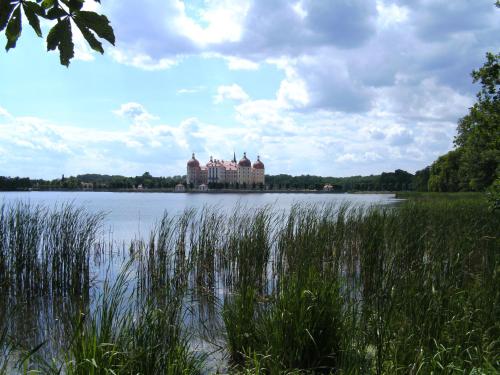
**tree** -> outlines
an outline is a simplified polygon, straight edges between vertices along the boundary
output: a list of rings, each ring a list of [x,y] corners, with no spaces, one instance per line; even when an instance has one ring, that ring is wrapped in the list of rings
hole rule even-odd
[[[74,48],[72,28],[76,26],[81,32],[85,39],[92,49],[102,54],[104,50],[98,38],[103,39],[114,45],[115,41],[114,32],[107,17],[94,12],[82,10],[84,3],[92,0],[37,0],[33,1],[23,0],[0,0],[0,32],[4,31],[7,39],[6,51],[15,48],[22,32],[22,12],[38,37],[43,37],[39,19],[47,20],[55,23],[51,28],[46,37],[47,51],[59,49],[60,63],[68,67],[74,55]],[[101,0],[93,0],[99,2]]]
[[[430,167],[430,174],[428,184],[428,190],[436,192],[455,192],[461,190],[462,185],[461,181],[461,177],[459,173],[460,163],[462,155],[462,149],[457,149],[451,151],[444,155],[439,157]]]
[[[481,82],[481,89],[477,95],[477,101],[466,116],[459,120],[455,145],[462,149],[462,156],[460,168],[460,173],[467,182],[469,190],[483,190],[492,184],[498,174],[500,155],[500,54],[487,53],[486,61],[482,68],[472,72],[473,82]]]
[[[420,191],[428,191],[428,185],[430,174],[430,166],[416,172],[415,174],[414,181],[415,181],[414,186],[415,190]]]

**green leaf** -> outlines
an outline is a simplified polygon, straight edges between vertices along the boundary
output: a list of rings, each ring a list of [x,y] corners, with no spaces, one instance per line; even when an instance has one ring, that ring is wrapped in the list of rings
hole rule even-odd
[[[7,38],[6,50],[8,50],[15,47],[18,39],[20,37],[22,30],[22,23],[21,10],[19,5],[14,11],[6,29],[5,34]]]
[[[42,3],[42,7],[46,9],[52,8],[54,6],[55,2],[55,0],[43,0]]]
[[[48,10],[46,18],[47,18],[51,20],[59,19],[64,17],[67,16],[67,13],[61,8],[57,6],[53,7]]]
[[[109,21],[106,16],[97,14],[98,13],[87,11],[80,11],[75,14],[75,20],[77,19],[81,24],[95,32],[99,37],[104,39],[113,45],[115,44],[115,37],[113,29],[110,25]]]
[[[85,39],[91,47],[94,50],[103,54],[104,50],[102,46],[102,43],[98,41],[92,32],[83,24],[76,18],[75,17],[75,22]]]
[[[60,62],[62,65],[69,66],[70,61],[74,56],[74,45],[72,39],[72,33],[70,20],[69,16],[63,20],[58,22],[49,32],[47,36],[47,47],[48,51],[53,50],[57,47],[60,53]]]
[[[35,3],[28,1],[22,2],[24,11],[29,23],[39,37],[42,37],[42,32],[40,27],[40,23],[38,15],[44,15],[44,11],[42,7]]]
[[[83,0],[67,0],[68,6],[71,12],[78,11],[82,9],[84,2]]]
[[[15,5],[11,4],[11,0],[0,0],[0,31],[2,31],[7,25],[14,7],[14,6]]]

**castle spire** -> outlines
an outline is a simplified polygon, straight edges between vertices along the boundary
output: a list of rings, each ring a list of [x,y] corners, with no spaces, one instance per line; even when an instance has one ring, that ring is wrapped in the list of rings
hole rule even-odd
[[[236,158],[235,151],[233,151],[233,162],[236,163]]]

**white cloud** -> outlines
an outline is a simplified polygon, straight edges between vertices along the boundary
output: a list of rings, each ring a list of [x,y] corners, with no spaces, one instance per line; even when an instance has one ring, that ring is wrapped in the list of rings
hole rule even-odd
[[[339,176],[376,173],[402,168],[411,171],[422,168],[451,147],[455,124],[438,121],[418,121],[412,130],[401,124],[401,119],[389,114],[375,119],[367,115],[355,116],[325,111],[306,113],[294,113],[280,106],[279,100],[249,100],[235,104],[236,120],[242,125],[229,128],[204,122],[197,118],[188,118],[175,125],[165,124],[153,116],[140,103],[126,103],[115,112],[132,120],[132,124],[127,128],[110,131],[58,125],[45,120],[29,117],[4,117],[0,121],[0,147],[3,151],[2,160],[3,173],[13,175],[28,175],[34,177],[55,177],[61,174],[94,173],[106,173],[135,175],[147,170],[156,175],[176,175],[185,173],[185,162],[194,151],[202,162],[211,155],[223,159],[232,157],[233,149],[239,155],[245,150],[252,159],[259,153],[267,167],[267,173],[315,174]],[[405,137],[411,137],[410,143]]]
[[[200,92],[206,90],[206,87],[204,86],[195,86],[197,87],[179,89],[175,92],[179,95],[190,94],[195,94]]]
[[[0,117],[11,117],[11,116],[7,110],[0,106]]]
[[[173,173],[182,173],[186,157],[194,150],[202,157],[245,149],[250,153],[261,153],[271,173],[311,173],[335,175],[358,173],[374,173],[399,167],[410,170],[421,168],[451,147],[457,119],[464,115],[474,100],[475,87],[471,85],[469,72],[482,64],[485,51],[495,49],[500,28],[491,0],[472,2],[466,0],[436,1],[380,0],[376,1],[260,0],[246,1],[208,0],[189,7],[179,0],[147,1],[110,0],[103,3],[102,12],[109,16],[117,33],[118,48],[107,50],[117,62],[147,70],[169,69],[182,62],[187,55],[222,59],[233,72],[221,72],[232,77],[249,74],[261,79],[269,78],[269,64],[281,71],[275,75],[284,75],[273,98],[252,92],[252,98],[237,84],[219,86],[213,99],[216,104],[233,99],[236,126],[229,128],[207,123],[202,119],[188,118],[176,125],[157,124],[160,120],[138,103],[126,103],[114,113],[132,119],[131,127],[119,132],[88,131],[69,127],[63,130],[46,124],[23,129],[21,122],[0,107],[0,123],[14,123],[20,134],[8,139],[3,133],[1,148],[9,154],[12,149],[6,146],[15,143],[33,153],[43,150],[66,155],[94,155],[94,165],[108,157],[125,171],[151,163],[166,172],[164,159],[169,158]],[[189,86],[176,91],[180,95],[198,92],[198,88]],[[39,131],[40,127],[54,130],[55,134]],[[33,141],[31,135],[38,135],[44,142]],[[354,162],[358,164],[354,171],[349,165]],[[71,139],[81,139],[82,147]],[[21,151],[13,153],[20,158]]]
[[[217,93],[214,97],[214,103],[218,104],[223,102],[225,100],[245,101],[249,99],[248,95],[240,86],[236,84],[230,85],[223,85],[218,87]]]
[[[307,17],[308,13],[304,8],[304,2],[302,1],[297,1],[292,7],[292,8],[297,14],[301,19],[305,19]]]
[[[126,65],[135,67],[143,70],[150,71],[155,71],[169,69],[177,64],[181,61],[182,57],[174,58],[166,58],[154,59],[148,55],[140,52],[134,52],[131,50],[123,50],[117,48],[113,49],[109,49],[109,53],[113,59],[119,63]]]
[[[304,107],[309,104],[310,100],[306,82],[299,76],[294,68],[290,67],[285,68],[286,75],[285,79],[282,80],[277,94],[277,99],[281,106],[287,108],[300,107]]]
[[[377,0],[376,5],[378,16],[377,22],[381,28],[385,28],[393,26],[402,23],[407,22],[409,13],[409,9],[403,6],[399,6],[394,3],[388,3],[381,0]]]
[[[179,16],[173,20],[175,26],[179,33],[192,41],[197,45],[203,47],[212,44],[219,44],[225,42],[235,42],[240,40],[242,32],[242,23],[248,10],[248,1],[225,1],[213,1],[207,2],[205,8],[199,10],[199,20],[193,19],[186,14],[185,5],[182,1],[176,1],[175,4],[178,8],[179,12]]]
[[[341,155],[340,156],[336,158],[336,161],[340,163],[346,163],[344,162],[351,163],[353,162],[358,163],[363,163],[381,160],[383,159],[382,156],[375,152],[367,152],[359,154],[348,153]]]
[[[256,70],[259,68],[259,64],[250,60],[232,56],[226,56],[228,57],[223,57],[226,59],[228,67],[231,70]]]
[[[135,123],[140,123],[146,122],[157,119],[159,118],[149,113],[141,104],[134,102],[130,102],[121,105],[119,109],[113,111],[116,115],[132,119]]]

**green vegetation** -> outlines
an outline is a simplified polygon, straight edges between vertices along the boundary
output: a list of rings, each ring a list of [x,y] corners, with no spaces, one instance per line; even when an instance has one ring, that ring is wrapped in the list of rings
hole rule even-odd
[[[94,190],[109,190],[132,189],[141,186],[146,189],[173,189],[177,184],[185,181],[185,177],[181,176],[165,177],[154,177],[149,172],[145,172],[142,176],[128,177],[117,175],[110,175],[88,174],[66,177],[62,176],[60,179],[48,180],[39,179],[35,180],[17,177],[13,178],[0,176],[0,190],[9,191],[36,189],[45,190],[73,190],[90,189],[82,184],[90,184],[90,188]]]
[[[83,208],[76,208],[70,205],[63,205],[50,210],[41,206],[32,206],[21,202],[14,205],[0,205],[0,289],[10,291],[15,295],[31,296],[38,295],[61,295],[66,294],[81,295],[88,291],[90,280],[90,257],[95,254],[96,235],[103,215],[98,214],[94,215],[87,213]]]
[[[447,192],[464,191],[484,191],[494,183],[499,184],[500,175],[500,54],[487,53],[485,64],[479,70],[473,71],[472,75],[474,83],[481,82],[481,89],[477,95],[477,101],[466,116],[459,120],[455,142],[455,149],[440,157],[429,167],[415,174],[418,178],[417,189],[423,191]]]
[[[309,189],[322,190],[325,184],[331,184],[336,191],[395,191],[414,190],[414,176],[410,173],[400,169],[393,172],[384,172],[380,175],[341,177],[326,177],[306,175],[298,176],[294,176],[283,174],[272,176],[266,175],[266,184],[272,189]]]
[[[129,285],[127,268],[119,274],[114,284],[110,285],[107,278],[104,284],[103,289],[97,300],[96,309],[87,315],[82,313],[75,320],[73,335],[61,364],[47,368],[44,371],[58,373],[57,369],[63,369],[64,374],[107,374],[112,373],[135,374],[200,374],[204,358],[191,351],[188,337],[182,329],[182,298],[178,290],[172,291],[170,285],[164,289],[166,295],[161,298],[157,295],[139,299],[139,303],[135,305],[129,303],[131,296],[126,294]]]
[[[424,200],[445,201],[449,200],[456,201],[462,201],[462,200],[479,202],[483,203],[487,201],[487,195],[483,192],[457,192],[449,193],[427,192],[399,192],[395,194],[395,197],[399,199],[416,200]]]
[[[92,190],[110,190],[133,189],[141,186],[145,189],[173,189],[177,184],[185,182],[185,176],[161,177],[155,177],[146,171],[142,176],[128,177],[113,175],[86,174],[51,180],[32,180],[28,178],[13,178],[0,176],[0,190],[10,191],[35,189],[44,190],[74,190],[89,189],[82,184],[91,184]],[[380,175],[343,177],[326,177],[306,175],[294,176],[284,174],[276,175],[266,175],[266,186],[272,190],[322,190],[326,184],[331,184],[336,192],[349,191],[399,191],[414,190],[416,186],[416,176],[399,169],[394,172],[384,172]],[[236,189],[244,189],[263,190],[264,186],[255,184],[251,186],[235,186]],[[229,185],[210,183],[209,188],[222,189],[233,188]]]
[[[0,327],[6,327],[2,336],[0,369],[6,362],[20,370],[39,370],[44,373],[95,374],[202,373],[215,352],[228,359],[217,364],[223,371],[237,373],[294,373],[304,372],[350,374],[465,373],[499,373],[500,335],[499,244],[500,213],[489,209],[487,201],[477,194],[463,194],[457,199],[442,199],[443,195],[417,194],[430,199],[411,200],[392,207],[295,206],[288,212],[278,212],[269,207],[252,210],[241,208],[229,215],[216,210],[188,211],[176,218],[165,215],[146,241],[134,241],[126,252],[99,252],[98,241],[81,241],[78,227],[52,227],[48,231],[72,232],[63,248],[56,244],[52,254],[63,254],[80,243],[88,259],[91,274],[108,268],[106,280],[88,283],[88,298],[75,299],[73,284],[58,283],[59,292],[69,296],[62,301],[49,292],[43,305],[69,304],[56,316],[31,310],[28,317],[18,314],[14,302],[21,302],[25,296],[12,287],[19,262],[5,261],[16,258],[21,243],[29,244],[38,241],[37,232],[29,230],[40,220],[50,222],[58,213],[88,221],[87,228],[95,227],[94,218],[68,206],[41,216],[42,208],[23,205],[3,208],[0,229],[2,248],[0,255],[0,275],[11,275],[0,286],[1,305]],[[73,265],[73,258],[54,255],[51,259],[66,271],[68,279],[72,280],[82,272]],[[34,321],[37,340],[29,346],[26,341],[19,343],[20,333],[28,324],[25,319]],[[43,285],[51,275],[35,272],[31,278]],[[36,288],[36,282],[29,282],[25,288]],[[120,272],[117,267],[124,259],[126,264]]]

